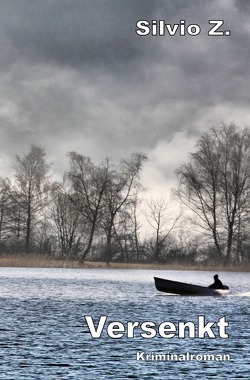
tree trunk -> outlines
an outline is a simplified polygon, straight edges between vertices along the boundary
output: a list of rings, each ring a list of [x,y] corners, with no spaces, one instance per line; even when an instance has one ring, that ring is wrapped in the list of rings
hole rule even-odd
[[[30,249],[30,243],[31,227],[31,215],[30,204],[28,204],[27,220],[26,227],[26,253],[29,253]]]
[[[220,245],[218,239],[216,230],[213,230],[213,236],[214,242],[218,256],[219,256],[219,259],[221,262],[222,258],[222,253]]]
[[[91,231],[89,237],[87,246],[83,252],[82,256],[79,261],[80,263],[84,263],[85,260],[91,249],[94,236],[95,230],[96,221],[92,223]]]
[[[107,232],[106,249],[106,264],[109,265],[112,260],[112,227],[111,225]]]
[[[224,265],[226,265],[230,263],[231,259],[232,246],[233,240],[233,224],[230,224],[229,227],[227,243],[227,249],[226,256],[224,261]]]

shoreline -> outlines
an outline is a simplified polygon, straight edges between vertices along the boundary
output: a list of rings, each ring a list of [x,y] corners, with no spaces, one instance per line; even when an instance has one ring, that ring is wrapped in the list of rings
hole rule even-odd
[[[153,269],[158,270],[179,270],[208,271],[215,271],[246,272],[250,272],[250,263],[224,266],[220,265],[204,265],[200,264],[194,265],[175,264],[175,263],[168,264],[146,263],[123,263],[113,262],[108,265],[104,262],[93,262],[87,261],[81,264],[76,260],[65,260],[49,258],[42,256],[27,256],[29,255],[17,256],[11,256],[0,257],[0,267],[15,267],[19,268],[23,267],[28,268],[54,268],[77,269],[105,269],[110,270],[110,269],[147,270]]]

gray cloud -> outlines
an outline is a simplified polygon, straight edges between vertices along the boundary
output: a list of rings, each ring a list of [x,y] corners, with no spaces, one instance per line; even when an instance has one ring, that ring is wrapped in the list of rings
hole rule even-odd
[[[78,0],[71,1],[59,0],[45,1],[38,3],[27,0],[21,0],[12,2],[4,1],[4,10],[1,14],[2,33],[15,49],[18,58],[54,64],[61,66],[69,66],[73,68],[83,69],[87,66],[115,66],[125,60],[130,60],[141,53],[136,43],[134,36],[135,22],[141,14],[140,1],[113,1],[108,0],[103,2],[91,0],[84,1]],[[150,16],[156,6],[149,1],[145,1],[143,7],[146,14]]]
[[[14,153],[23,153],[31,143],[39,143],[45,146],[49,159],[55,162],[54,168],[61,172],[66,164],[65,154],[72,149],[90,156],[97,161],[108,155],[118,159],[136,150],[148,153],[150,173],[160,172],[166,181],[173,181],[174,162],[179,165],[178,155],[181,161],[200,134],[213,126],[218,126],[222,121],[245,125],[250,124],[249,103],[249,16],[250,10],[247,2],[227,0],[187,2],[183,0],[171,1],[112,0],[94,1],[44,0],[40,2],[28,0],[2,0],[0,18],[0,171],[2,176],[7,175]],[[195,23],[201,26],[200,36],[187,36],[140,37],[135,33],[136,23],[139,19],[148,20],[163,19],[172,24],[186,19],[186,24]],[[231,35],[226,37],[208,37],[210,19],[223,19],[225,28],[231,30]],[[164,154],[164,168],[160,161]],[[185,145],[179,154],[181,144]]]

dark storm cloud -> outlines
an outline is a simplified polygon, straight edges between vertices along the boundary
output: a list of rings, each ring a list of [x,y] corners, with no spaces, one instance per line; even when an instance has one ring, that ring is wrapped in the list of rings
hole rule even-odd
[[[20,0],[15,2],[4,1],[0,17],[2,34],[16,50],[17,55],[23,59],[56,64],[61,66],[66,65],[81,69],[89,65],[110,65],[132,59],[141,54],[139,47],[135,42],[134,33],[136,20],[143,14],[150,16],[156,7],[153,2],[147,1],[143,2],[143,13],[140,1],[99,1],[89,0],[85,1],[77,0],[72,1],[58,0],[36,2],[28,0]]]
[[[170,177],[174,167],[184,156],[201,133],[211,127],[220,125],[222,121],[250,124],[249,105],[249,18],[250,10],[247,2],[228,0],[205,1],[197,0],[190,2],[182,0],[171,1],[115,0],[45,0],[41,1],[23,0],[2,0],[0,16],[0,131],[1,135],[0,144],[2,158],[25,151],[31,143],[39,143],[45,146],[49,156],[59,167],[63,167],[66,152],[72,150],[89,155],[98,160],[106,156],[123,157],[134,151],[145,151],[151,158],[151,168],[158,168],[164,177]],[[195,23],[201,26],[201,33],[197,36],[181,36],[141,37],[135,33],[137,20],[163,19],[172,24],[185,20],[186,24]],[[223,19],[225,28],[232,30],[229,37],[208,37],[209,19]],[[4,166],[0,158],[0,165],[3,172]],[[171,161],[168,152],[176,159]]]

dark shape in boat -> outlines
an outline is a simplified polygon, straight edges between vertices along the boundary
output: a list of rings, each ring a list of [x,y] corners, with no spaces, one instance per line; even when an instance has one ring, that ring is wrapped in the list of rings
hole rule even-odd
[[[154,277],[156,290],[167,293],[183,295],[204,296],[218,296],[224,294],[225,294],[225,290],[229,290],[229,287],[225,285],[223,289],[215,289],[207,287],[196,285],[185,283],[169,280],[156,277]]]
[[[214,277],[214,283],[209,286],[209,288],[218,289],[224,289],[224,285],[222,283],[219,279],[218,274],[215,274]]]

